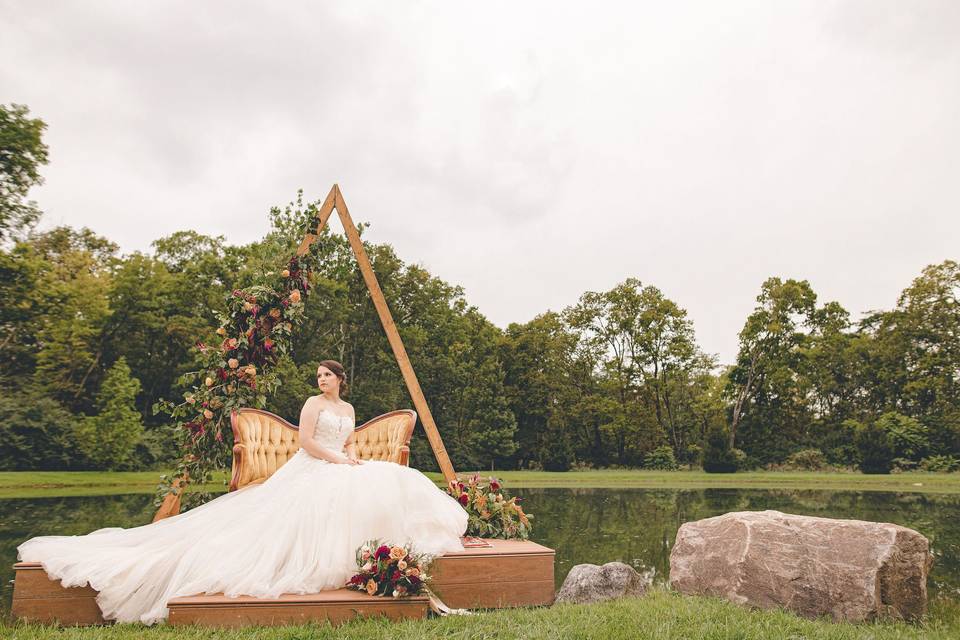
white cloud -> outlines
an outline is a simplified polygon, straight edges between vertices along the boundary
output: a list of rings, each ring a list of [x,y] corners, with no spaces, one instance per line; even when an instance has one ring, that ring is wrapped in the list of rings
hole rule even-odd
[[[241,243],[263,235],[268,207],[291,199],[299,186],[317,198],[339,181],[355,219],[373,222],[370,238],[394,244],[401,256],[466,289],[469,300],[500,326],[572,304],[583,291],[607,289],[630,275],[657,286],[691,313],[702,346],[729,362],[736,353],[736,335],[767,276],[809,278],[822,299],[836,299],[853,312],[893,306],[898,292],[928,263],[957,257],[960,148],[960,40],[960,12],[952,1],[882,2],[482,3],[164,3],[84,2],[50,4],[0,1],[0,101],[25,103],[49,124],[47,184],[34,193],[52,223],[87,225],[134,251],[175,230],[191,228]]]

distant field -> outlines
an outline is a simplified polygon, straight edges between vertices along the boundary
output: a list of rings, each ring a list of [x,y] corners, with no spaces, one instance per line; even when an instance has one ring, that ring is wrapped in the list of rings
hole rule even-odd
[[[858,473],[798,472],[748,472],[732,474],[709,474],[697,471],[590,470],[565,472],[509,471],[492,472],[509,488],[673,488],[684,489],[717,488],[804,489],[960,493],[960,474],[908,473],[885,475],[866,475]],[[159,481],[160,472],[0,472],[0,498],[101,495],[124,493],[153,493]],[[224,471],[210,489],[224,488],[227,475]],[[442,484],[442,476],[438,473],[426,473],[432,480]],[[487,477],[491,472],[479,472]]]

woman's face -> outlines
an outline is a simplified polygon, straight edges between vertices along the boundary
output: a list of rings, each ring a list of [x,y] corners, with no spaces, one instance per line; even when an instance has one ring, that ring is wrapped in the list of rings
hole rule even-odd
[[[323,392],[333,392],[338,395],[339,393],[340,380],[331,370],[323,366],[319,366],[317,372],[317,381],[319,389]]]

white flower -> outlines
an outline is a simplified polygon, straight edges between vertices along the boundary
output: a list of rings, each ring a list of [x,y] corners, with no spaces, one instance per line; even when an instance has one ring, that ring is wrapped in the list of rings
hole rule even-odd
[[[392,594],[395,598],[399,596],[399,592],[396,590],[394,590]]]
[[[372,563],[368,562],[362,566],[362,571],[367,572],[371,571],[372,569]]]

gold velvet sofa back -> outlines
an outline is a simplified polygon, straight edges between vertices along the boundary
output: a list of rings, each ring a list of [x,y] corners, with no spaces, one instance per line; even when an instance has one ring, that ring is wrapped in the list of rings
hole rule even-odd
[[[244,408],[231,412],[231,423],[234,439],[232,471],[229,489],[233,491],[248,485],[263,482],[292,457],[299,450],[299,434],[298,427],[267,411],[249,408]],[[409,465],[409,444],[417,417],[416,412],[411,410],[397,410],[377,417],[356,428],[354,434],[358,457],[365,460],[383,460],[405,465]]]

